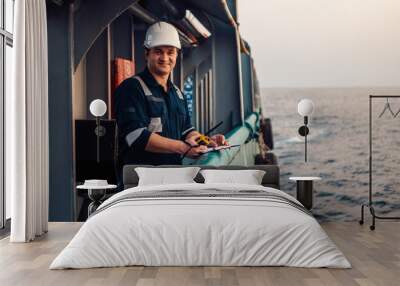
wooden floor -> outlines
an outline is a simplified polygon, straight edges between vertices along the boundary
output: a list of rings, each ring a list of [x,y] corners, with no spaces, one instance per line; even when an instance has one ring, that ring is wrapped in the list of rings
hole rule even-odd
[[[314,269],[279,267],[131,267],[76,270],[48,270],[49,264],[73,236],[80,227],[80,223],[50,223],[49,233],[43,237],[31,243],[25,244],[10,244],[8,237],[0,241],[0,286],[35,285],[71,286],[80,285],[133,285],[142,286],[165,285],[169,286],[190,285],[253,285],[257,286],[266,285],[366,285],[380,285],[385,286],[400,285],[400,223],[379,221],[374,232],[369,230],[368,225],[360,226],[356,223],[335,223],[323,224],[324,229],[352,263],[353,268],[348,270],[334,269]]]

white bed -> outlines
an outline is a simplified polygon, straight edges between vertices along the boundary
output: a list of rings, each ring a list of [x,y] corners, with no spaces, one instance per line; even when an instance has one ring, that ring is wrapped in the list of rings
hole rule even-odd
[[[50,269],[103,267],[135,265],[159,266],[280,266],[350,268],[350,264],[313,217],[308,214],[306,210],[300,207],[295,199],[279,190],[262,186],[230,184],[204,184],[192,183],[186,184],[147,186],[130,188],[110,198],[101,205],[95,215],[91,216],[68,245],[51,264]],[[165,192],[176,193],[172,196],[164,196]],[[191,196],[190,193],[199,193],[203,196]],[[153,197],[158,193],[162,197]],[[224,192],[227,196],[218,196]],[[146,197],[150,192],[152,196]]]

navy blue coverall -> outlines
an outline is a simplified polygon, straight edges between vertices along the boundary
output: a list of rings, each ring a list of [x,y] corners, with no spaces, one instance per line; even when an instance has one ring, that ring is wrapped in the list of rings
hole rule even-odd
[[[122,170],[123,165],[128,164],[147,164],[151,165],[182,164],[181,156],[178,154],[169,154],[157,153],[145,151],[146,145],[152,132],[171,139],[184,140],[187,134],[194,130],[190,118],[186,99],[182,92],[169,80],[167,93],[163,88],[155,79],[146,67],[144,71],[122,82],[115,92],[115,107],[119,141],[118,160],[119,169]]]

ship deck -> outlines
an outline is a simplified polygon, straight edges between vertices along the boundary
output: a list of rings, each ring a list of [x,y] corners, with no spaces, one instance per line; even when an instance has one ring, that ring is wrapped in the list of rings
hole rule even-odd
[[[174,286],[183,285],[238,285],[245,286],[250,285],[333,285],[399,285],[398,276],[400,272],[400,239],[399,224],[395,222],[379,222],[375,231],[370,231],[368,224],[361,226],[356,223],[325,223],[321,225],[353,265],[353,269],[314,269],[283,267],[130,267],[108,268],[77,270],[48,270],[49,265],[59,252],[64,248],[80,227],[82,223],[50,223],[48,233],[31,243],[16,243],[10,244],[8,236],[0,241],[0,285],[58,285],[135,285],[139,286],[162,285]]]

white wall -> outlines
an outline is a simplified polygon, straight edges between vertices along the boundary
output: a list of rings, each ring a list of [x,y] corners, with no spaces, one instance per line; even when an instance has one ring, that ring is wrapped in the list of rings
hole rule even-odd
[[[400,0],[246,0],[238,0],[240,30],[242,35],[251,45],[261,87],[309,87],[400,86]]]

